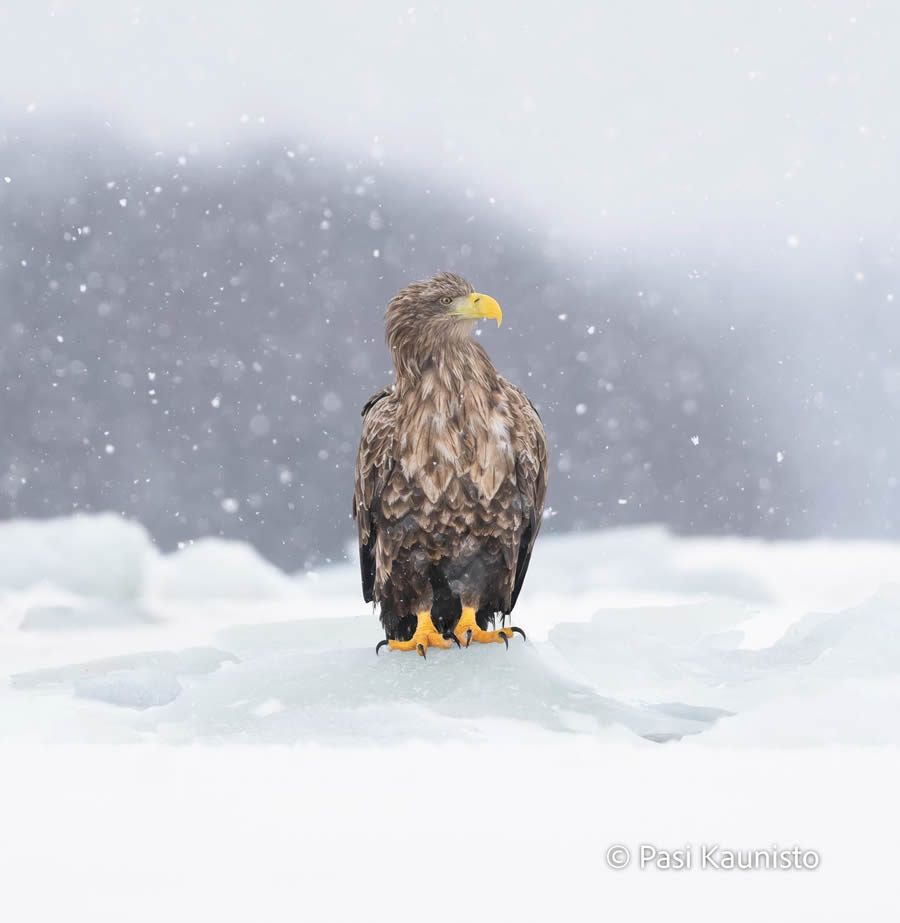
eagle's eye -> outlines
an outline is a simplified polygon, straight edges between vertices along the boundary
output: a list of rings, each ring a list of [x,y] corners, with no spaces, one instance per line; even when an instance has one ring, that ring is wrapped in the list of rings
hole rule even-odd
[[[443,305],[449,305],[451,304],[453,300],[450,296],[445,296],[440,299],[440,303]]]

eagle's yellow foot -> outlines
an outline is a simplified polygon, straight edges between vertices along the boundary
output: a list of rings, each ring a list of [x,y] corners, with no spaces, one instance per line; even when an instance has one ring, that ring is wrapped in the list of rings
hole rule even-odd
[[[422,611],[417,614],[418,624],[412,638],[407,641],[387,640],[379,642],[376,648],[376,655],[384,644],[391,650],[410,651],[416,649],[421,656],[426,657],[426,650],[430,647],[450,648],[454,643],[459,647],[459,642],[452,636],[445,637],[435,628],[429,611]]]
[[[469,607],[463,607],[461,616],[454,630],[455,635],[459,642],[467,647],[473,641],[480,643],[503,642],[507,647],[514,633],[521,634],[526,639],[525,632],[519,627],[504,627],[498,630],[490,631],[483,630],[477,625],[475,608]]]

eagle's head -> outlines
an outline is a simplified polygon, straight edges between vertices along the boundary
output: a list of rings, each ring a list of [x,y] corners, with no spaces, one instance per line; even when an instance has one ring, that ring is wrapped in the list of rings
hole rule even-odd
[[[404,351],[420,346],[431,348],[439,346],[442,341],[455,340],[467,337],[478,318],[494,318],[500,326],[502,318],[500,306],[494,298],[474,291],[470,283],[460,275],[449,272],[442,272],[430,279],[413,282],[398,292],[388,306],[386,317],[387,341],[393,352]]]

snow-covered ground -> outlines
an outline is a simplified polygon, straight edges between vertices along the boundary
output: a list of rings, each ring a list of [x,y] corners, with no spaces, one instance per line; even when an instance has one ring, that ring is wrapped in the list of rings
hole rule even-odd
[[[658,527],[542,538],[515,616],[530,640],[414,655],[373,653],[381,628],[360,597],[355,562],[296,576],[282,574],[245,546],[206,539],[170,556],[158,554],[140,527],[111,516],[0,524],[0,919],[150,921],[344,919],[348,912],[379,918],[651,919],[735,919],[897,920],[892,871],[900,857],[893,833],[900,821],[895,781],[900,767],[900,545],[854,542],[775,543],[674,538]],[[815,870],[746,871],[638,869],[641,843],[699,852],[702,843],[741,850],[801,847],[821,856]],[[604,856],[614,843],[628,846],[633,860],[626,871],[610,870]]]

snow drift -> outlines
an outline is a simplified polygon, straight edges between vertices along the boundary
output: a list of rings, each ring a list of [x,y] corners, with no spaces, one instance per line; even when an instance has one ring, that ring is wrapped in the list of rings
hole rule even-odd
[[[900,698],[899,587],[891,584],[900,564],[900,547],[874,543],[763,543],[754,541],[678,539],[658,527],[544,538],[515,617],[529,632],[529,642],[436,652],[427,659],[373,653],[381,628],[358,594],[356,567],[350,563],[296,576],[285,575],[247,546],[211,539],[169,555],[160,555],[140,527],[109,515],[1,525],[0,666],[9,678],[0,692],[0,734],[45,739],[133,739],[353,743],[562,733],[661,742],[802,745],[827,742],[900,743],[900,729],[892,718]]]

